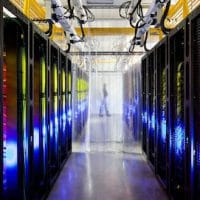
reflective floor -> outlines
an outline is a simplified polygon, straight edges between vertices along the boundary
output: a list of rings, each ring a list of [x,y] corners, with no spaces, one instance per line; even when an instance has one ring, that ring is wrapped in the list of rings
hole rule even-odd
[[[73,153],[66,164],[49,196],[48,200],[118,200],[146,200],[144,199],[153,200],[163,200],[168,199],[164,191],[157,181],[151,169],[143,158],[141,154],[113,153],[97,152],[95,153]]]

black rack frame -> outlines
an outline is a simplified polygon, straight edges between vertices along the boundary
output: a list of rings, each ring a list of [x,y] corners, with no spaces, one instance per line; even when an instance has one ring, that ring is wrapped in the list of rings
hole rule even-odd
[[[188,60],[187,51],[188,43],[187,38],[188,40],[187,29],[187,23],[185,19],[172,31],[170,33],[168,39],[169,48],[168,49],[168,60],[169,66],[168,77],[169,89],[168,87],[169,99],[169,112],[168,116],[169,132],[169,146],[175,149],[172,142],[172,137],[175,137],[175,126],[177,129],[175,122],[178,118],[178,111],[177,109],[178,105],[176,97],[178,98],[178,94],[176,90],[178,89],[177,82],[175,75],[175,73],[177,77],[177,73],[178,66],[174,66],[176,64],[183,68],[180,73],[183,73],[183,85],[178,87],[183,87],[182,98],[181,107],[182,105],[183,112],[182,114],[183,130],[177,130],[178,131],[177,135],[184,131],[184,147],[180,148],[184,148],[183,153],[182,161],[178,162],[177,159],[173,153],[171,148],[169,148],[169,179],[170,177],[169,184],[169,189],[170,195],[171,193],[174,198],[178,198],[185,199],[188,193],[188,185],[187,174],[188,170],[187,165],[187,161],[189,160],[188,155],[188,144],[189,146],[188,140],[189,136],[187,130],[187,111],[188,111],[187,107],[188,97],[187,98],[188,90],[188,82],[187,78],[188,74],[187,64]],[[179,64],[177,63],[179,54],[181,60]],[[178,168],[178,163],[181,165],[182,169]],[[181,41],[175,41],[181,39],[181,35],[183,37]],[[182,47],[182,54],[180,56],[180,53]],[[180,170],[180,174],[175,170]],[[177,45],[179,45],[177,49]],[[176,69],[173,67],[177,67]],[[174,83],[176,86],[175,88]]]
[[[66,107],[65,105],[66,113],[66,119],[67,117],[67,113],[68,97],[68,84],[67,79],[68,81],[67,77],[68,73],[68,58],[66,52],[65,52],[61,50],[59,50],[60,64],[60,73],[61,77],[60,80],[60,85],[64,84],[62,82],[62,77],[63,79],[61,72],[62,74],[62,70],[64,67],[65,73],[65,94],[62,94],[62,91],[60,91],[60,96],[61,94],[60,101],[60,105],[61,107],[63,103],[62,100],[62,95],[65,95],[65,99]],[[65,138],[67,139],[66,144],[65,154],[65,158],[63,160],[62,153],[63,152],[60,152],[60,163],[61,167],[64,166],[64,165],[70,154],[69,150],[68,152],[69,141],[70,143],[70,138]],[[66,136],[69,136],[69,131],[67,126],[67,122],[66,124]],[[61,143],[61,137],[60,139],[60,145]],[[61,129],[60,131],[62,132]],[[61,149],[59,150],[61,151]],[[62,86],[61,87],[62,89]]]
[[[52,98],[54,94],[52,94],[52,84],[51,80],[53,64],[56,63],[57,65],[57,76],[58,80],[57,81],[58,89],[57,93],[58,101],[58,117],[60,112],[59,108],[60,108],[59,102],[60,96],[59,83],[60,77],[59,79],[60,73],[60,65],[59,52],[59,48],[53,41],[49,41],[49,73],[50,71],[49,80],[49,101],[50,103],[49,110],[50,108],[49,113],[50,120],[48,124],[51,124],[51,113],[53,108],[52,101],[53,103]],[[59,152],[58,145],[57,147],[57,154],[55,158],[55,164],[51,163],[52,159],[51,161],[52,156],[51,147],[49,147],[49,151],[50,160],[49,164],[51,165],[49,166],[50,172],[50,186],[52,187],[55,182],[56,178],[57,179],[59,172]],[[58,124],[58,130],[60,129],[59,122]],[[59,137],[58,140],[57,142],[59,142]],[[49,143],[51,143],[50,140]]]
[[[156,94],[155,95],[156,89],[155,91],[156,86],[155,82],[156,78],[155,57],[155,53],[154,49],[149,52],[148,51],[147,68],[147,87],[146,85],[147,91],[147,134],[147,152],[148,158],[154,170],[155,164],[155,132],[156,134],[155,114],[156,110],[155,109],[156,104],[155,100]],[[153,114],[154,112],[154,116],[153,118]]]
[[[156,54],[156,119],[157,123],[156,130],[156,141],[155,145],[156,145],[155,149],[156,155],[156,159],[155,163],[156,163],[155,169],[155,173],[165,189],[168,187],[168,155],[169,141],[169,137],[167,129],[168,119],[167,120],[168,112],[168,90],[167,92],[168,84],[168,79],[167,81],[168,73],[168,41],[166,36],[162,41],[157,44],[155,48]],[[160,144],[160,140],[162,140],[162,136],[161,135],[163,130],[162,129],[162,116],[161,112],[162,102],[162,88],[161,84],[162,74],[164,70],[166,70],[165,74],[166,86],[166,109],[165,113],[166,121],[166,134],[164,152],[159,148],[163,148],[163,144]],[[160,63],[163,62],[163,65]]]
[[[39,75],[40,88],[39,89],[39,96],[37,97],[34,96],[34,83],[35,79],[34,72],[35,62],[34,64],[35,58],[35,49],[33,48],[38,48],[38,51],[40,51],[41,46],[35,46],[36,44],[38,45],[38,41],[40,41],[40,45],[42,45],[43,51],[45,58],[45,63],[46,67],[45,74],[46,74],[45,78],[46,82],[45,90],[46,96],[45,94],[46,104],[46,125],[47,125],[48,117],[48,77],[48,39],[46,35],[35,25],[31,23],[31,42],[32,46],[31,53],[31,61],[30,70],[31,70],[30,74],[31,80],[33,80],[30,87],[32,92],[31,93],[31,118],[32,126],[31,137],[34,138],[34,108],[34,98],[39,98],[40,100],[43,94],[41,94],[41,81],[40,76],[42,75]],[[42,180],[42,175],[38,178],[41,180],[38,180],[40,184],[36,183],[31,187],[37,187],[30,190],[30,194],[31,198],[41,198],[46,195],[46,193],[48,189],[48,185],[49,169],[48,170],[49,157],[48,152],[46,156],[46,162],[45,160],[46,166],[46,176],[45,174]],[[41,103],[39,99],[39,111],[38,109],[40,119],[40,123],[39,128],[40,126],[40,132],[42,131],[41,127],[42,115],[41,111],[42,113]],[[40,151],[39,149],[40,154],[44,151],[41,150],[43,143],[42,145],[43,138],[41,137],[42,135],[43,134],[39,133],[39,145]],[[30,159],[32,163],[31,164],[31,168],[33,164],[33,160],[34,148],[33,150],[34,143],[32,146],[31,158]],[[42,163],[45,158],[41,155],[40,155],[40,163]],[[48,135],[48,133],[49,127],[47,126],[46,129]],[[40,166],[40,170],[41,172],[43,166]],[[49,144],[48,137],[47,139],[47,145]],[[41,73],[41,71],[38,72]],[[38,40],[37,42],[35,41]],[[30,183],[33,184],[35,183]]]
[[[200,175],[199,171],[200,167],[199,162],[199,152],[200,154],[199,146],[200,142],[199,135],[197,129],[199,126],[198,120],[199,114],[199,86],[195,84],[199,84],[199,68],[193,68],[196,67],[197,63],[195,62],[200,61],[198,56],[199,56],[200,49],[199,38],[199,31],[200,11],[200,7],[199,5],[192,13],[188,18],[189,42],[189,74],[189,84],[190,88],[189,93],[189,113],[188,132],[191,134],[190,139],[190,146],[188,154],[189,154],[190,158],[189,173],[190,177],[188,177],[190,180],[190,184],[189,186],[190,190],[190,194],[189,198],[192,199],[198,199],[200,190]],[[196,24],[199,27],[195,27]],[[194,52],[195,50],[195,54],[194,56]]]

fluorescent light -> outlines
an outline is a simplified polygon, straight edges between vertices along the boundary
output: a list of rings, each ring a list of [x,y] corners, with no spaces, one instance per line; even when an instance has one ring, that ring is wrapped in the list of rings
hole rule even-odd
[[[62,27],[60,23],[55,23],[55,26],[59,28],[63,28]]]
[[[13,18],[16,18],[16,16],[9,11],[9,10],[4,7],[3,8],[3,14],[5,14],[5,16]]]
[[[87,0],[87,4],[113,4],[114,2],[114,0]]]

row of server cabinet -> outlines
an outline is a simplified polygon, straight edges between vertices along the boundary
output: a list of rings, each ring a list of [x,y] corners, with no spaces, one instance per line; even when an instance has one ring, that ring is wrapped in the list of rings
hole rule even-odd
[[[141,110],[141,94],[140,96],[141,90],[141,70],[140,72],[141,67],[140,63],[138,63],[133,65],[129,70],[123,73],[123,119],[125,122],[126,126],[132,135],[133,139],[137,141],[141,140],[141,114],[140,116]]]
[[[162,40],[155,48],[145,55],[142,60],[142,93],[142,147],[147,157],[157,176],[170,195],[174,199],[200,199],[200,107],[200,7],[194,11]]]
[[[85,71],[78,67],[75,70],[74,74],[73,78],[74,76],[73,82],[74,80],[74,90],[73,109],[74,116],[73,119],[73,134],[74,132],[73,136],[75,140],[76,139],[81,135],[82,135],[88,118],[88,106],[89,86],[88,82],[89,82],[88,72]]]
[[[0,1],[0,68],[0,161],[0,199],[12,200],[35,199],[41,199],[45,197],[55,181],[61,169],[71,152],[72,144],[72,122],[71,118],[72,100],[72,80],[71,76],[72,70],[72,64],[68,56],[31,22],[8,1]]]

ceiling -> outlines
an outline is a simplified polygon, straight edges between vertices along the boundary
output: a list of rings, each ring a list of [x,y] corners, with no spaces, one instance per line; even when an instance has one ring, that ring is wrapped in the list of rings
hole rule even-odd
[[[92,12],[95,16],[95,19],[98,20],[121,20],[120,16],[119,15],[119,11],[118,11],[121,4],[129,0],[82,0],[83,5],[86,5]],[[144,8],[148,8],[152,1],[153,0],[142,0],[142,3]],[[41,5],[45,6],[46,2],[50,2],[50,0],[37,0]],[[67,6],[67,0],[61,0],[62,4],[65,6]],[[114,26],[116,25],[114,24],[113,24]]]

